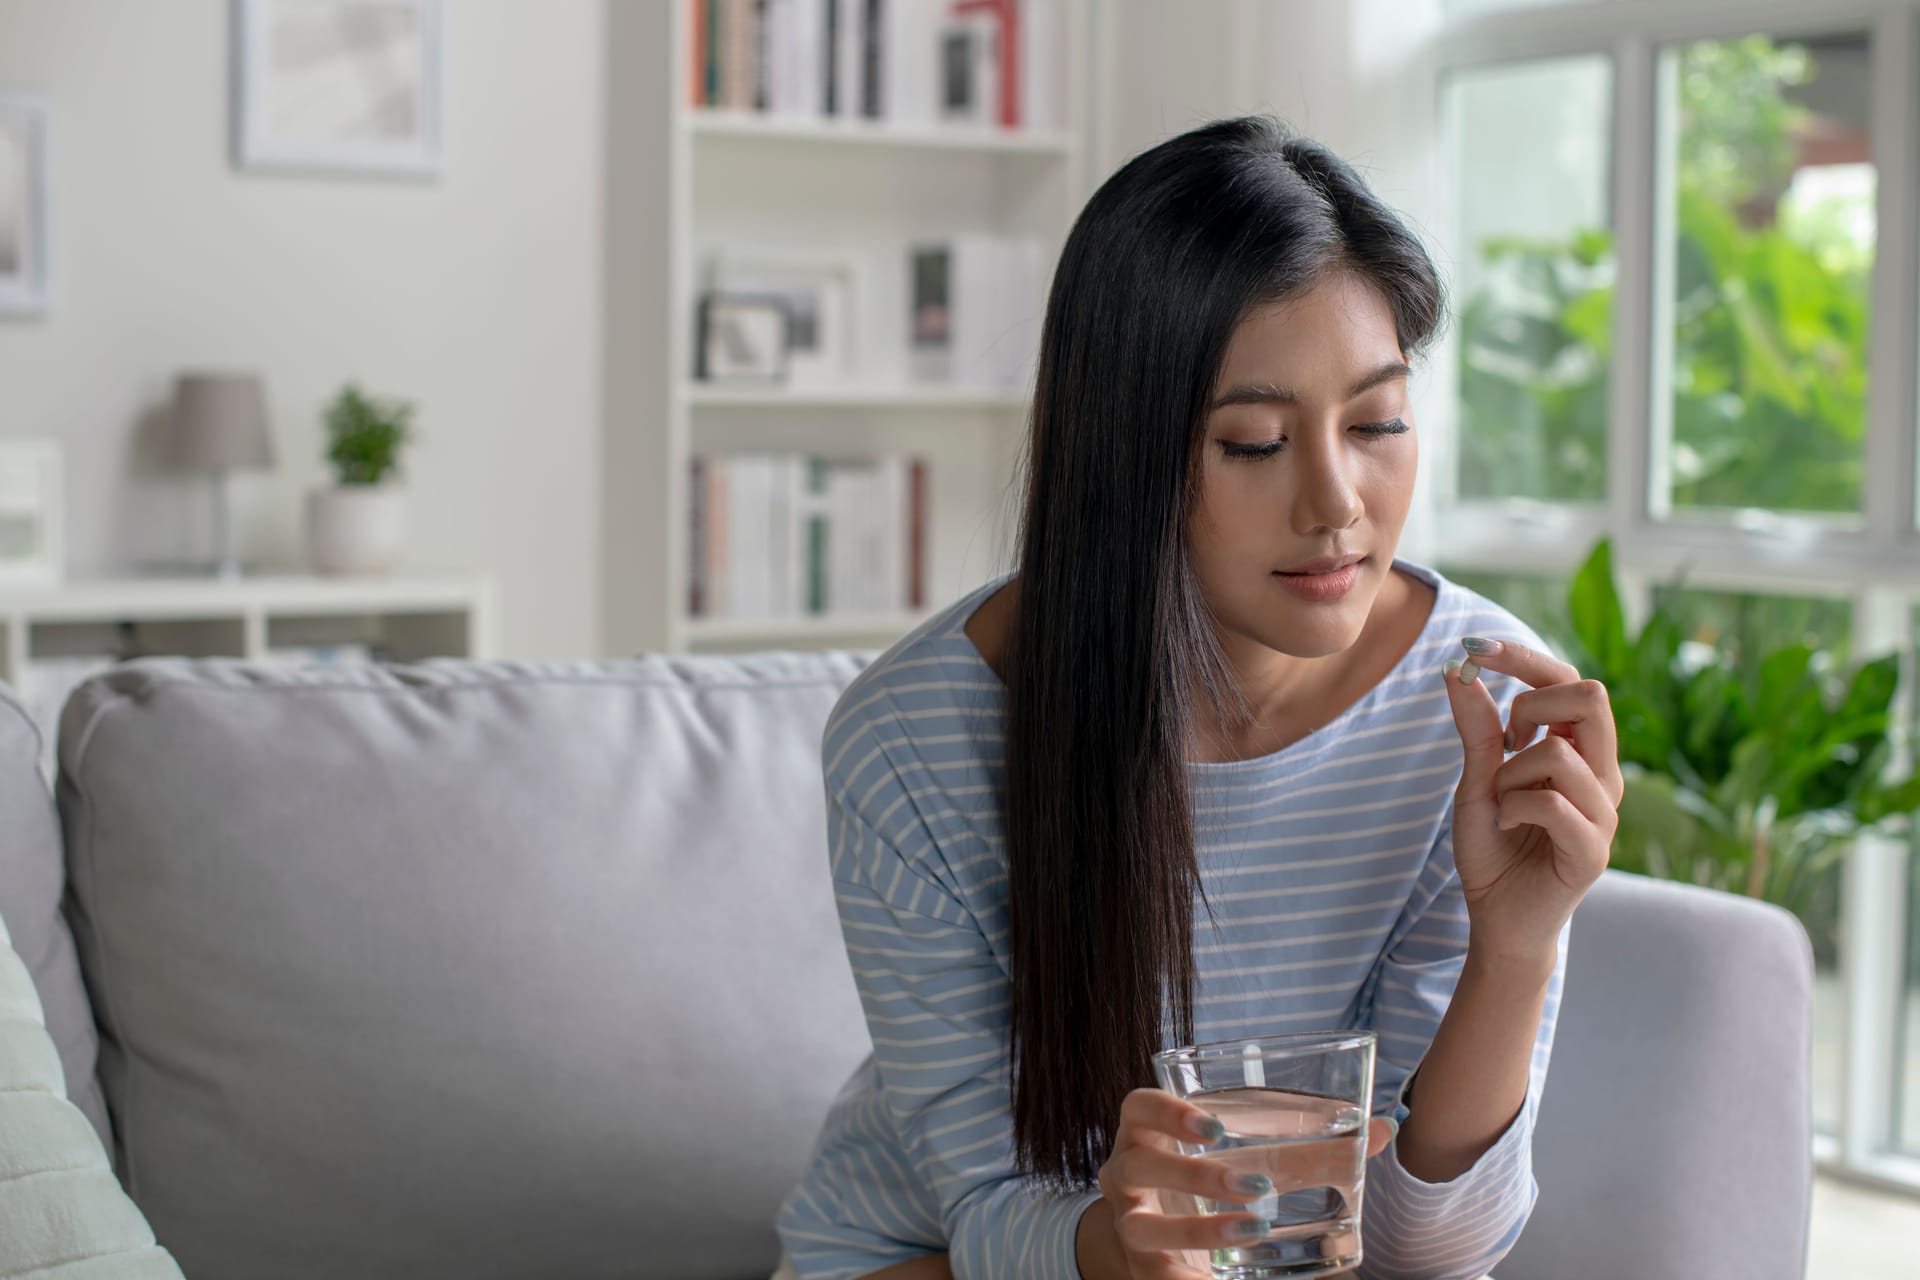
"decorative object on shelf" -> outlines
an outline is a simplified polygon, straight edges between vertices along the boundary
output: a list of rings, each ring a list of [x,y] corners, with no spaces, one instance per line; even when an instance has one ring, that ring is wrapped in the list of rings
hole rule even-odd
[[[0,439],[0,586],[37,586],[58,583],[64,575],[63,467],[60,442],[49,439]]]
[[[859,254],[809,248],[756,246],[750,249],[728,247],[715,251],[707,265],[709,287],[719,293],[781,298],[786,306],[786,383],[796,387],[840,386],[858,380],[854,354],[863,348],[856,325],[859,320],[859,301],[865,294],[866,271]]]
[[[327,458],[336,468],[338,483],[333,487],[313,490],[307,500],[307,533],[309,556],[318,572],[330,574],[383,574],[396,567],[404,550],[406,531],[404,489],[388,480],[398,469],[399,451],[414,439],[413,404],[396,400],[375,400],[348,383],[329,405],[325,418],[329,439]]]
[[[0,92],[0,315],[31,316],[46,312],[51,292],[50,182],[48,174],[49,118],[45,103],[32,96]]]
[[[243,373],[189,372],[178,376],[163,446],[165,464],[175,470],[211,472],[212,511],[215,551],[213,563],[195,567],[221,578],[237,578],[245,571],[233,551],[230,523],[230,476],[235,469],[264,470],[273,467],[274,459],[263,386],[258,375]]]
[[[700,297],[697,322],[698,332],[696,378],[703,381],[747,381],[759,383],[784,383],[787,374],[788,306],[786,299],[775,295],[750,295],[708,291]]]
[[[443,147],[443,8],[441,0],[234,0],[234,53],[233,147],[236,166],[258,170],[313,171],[428,177],[439,173]]]

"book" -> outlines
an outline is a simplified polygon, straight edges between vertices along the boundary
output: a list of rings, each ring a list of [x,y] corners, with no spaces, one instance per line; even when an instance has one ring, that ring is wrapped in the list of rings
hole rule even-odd
[[[701,455],[690,463],[690,616],[755,618],[884,613],[925,606],[929,474],[924,458],[889,452],[865,457],[833,457],[804,453]]]

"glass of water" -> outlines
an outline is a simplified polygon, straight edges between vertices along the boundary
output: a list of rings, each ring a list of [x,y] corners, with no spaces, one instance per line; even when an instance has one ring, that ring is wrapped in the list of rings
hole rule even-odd
[[[1180,1143],[1183,1153],[1221,1161],[1236,1170],[1265,1174],[1273,1180],[1274,1192],[1252,1204],[1198,1199],[1198,1212],[1213,1214],[1253,1213],[1268,1222],[1267,1236],[1250,1243],[1212,1249],[1210,1259],[1214,1280],[1260,1280],[1321,1275],[1358,1266],[1362,1257],[1360,1224],[1376,1040],[1373,1032],[1314,1032],[1249,1038],[1180,1047],[1154,1054],[1153,1063],[1160,1086],[1208,1111],[1225,1126],[1225,1138],[1213,1144]]]

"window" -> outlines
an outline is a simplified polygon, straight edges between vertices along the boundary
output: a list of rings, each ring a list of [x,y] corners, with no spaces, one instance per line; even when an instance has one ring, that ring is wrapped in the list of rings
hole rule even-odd
[[[1873,255],[1875,176],[1866,121],[1870,82],[1867,41],[1857,37],[1782,42],[1756,35],[1688,44],[1665,52],[1674,161],[1663,196],[1671,225],[1668,376],[1672,436],[1666,446],[1667,498],[1674,508],[1758,508],[1858,514],[1861,508],[1869,281]]]
[[[1608,215],[1610,60],[1585,56],[1461,72],[1448,85],[1459,189],[1456,232],[1461,246],[1453,284],[1460,301],[1457,351],[1461,422],[1456,489],[1462,498],[1508,498],[1597,503],[1606,495],[1607,398],[1614,266]],[[1512,157],[1529,156],[1528,181],[1511,181]]]
[[[1712,3],[1624,6],[1441,0],[1447,23],[1432,40],[1445,197],[1434,218],[1453,287],[1456,320],[1435,367],[1436,512],[1426,553],[1452,577],[1504,604],[1557,645],[1566,634],[1566,584],[1601,535],[1610,538],[1624,608],[1635,623],[1658,606],[1689,638],[1677,661],[1750,662],[1800,641],[1825,653],[1830,686],[1863,658],[1911,651],[1900,699],[1913,710],[1897,763],[1919,737],[1920,527],[1920,313],[1910,279],[1920,242],[1920,46],[1920,0],[1847,8],[1822,28],[1824,8],[1766,7],[1791,29],[1757,30],[1750,8]],[[1792,856],[1770,842],[1758,873],[1738,821],[1720,823],[1724,849],[1651,825],[1630,848],[1658,873],[1754,891],[1797,912],[1815,946],[1815,1153],[1824,1164],[1920,1188],[1920,858],[1873,838],[1836,846],[1812,820]],[[1654,787],[1687,785],[1693,761],[1680,759]],[[1847,805],[1844,763],[1820,775]],[[1777,842],[1801,837],[1765,819]]]

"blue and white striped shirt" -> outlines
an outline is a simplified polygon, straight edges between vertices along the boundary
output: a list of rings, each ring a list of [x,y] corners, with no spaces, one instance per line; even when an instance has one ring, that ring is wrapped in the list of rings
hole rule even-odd
[[[780,1210],[777,1226],[802,1280],[846,1280],[929,1251],[949,1249],[956,1280],[1078,1280],[1074,1246],[1078,1218],[1098,1193],[1059,1194],[1014,1175],[1010,1108],[1006,875],[999,800],[1002,686],[962,628],[1009,572],[938,612],[867,667],[837,701],[822,739],[832,873],[846,945],[874,1048],[834,1102],[807,1170]],[[1380,682],[1328,724],[1270,755],[1235,762],[1188,763],[1199,870],[1218,928],[1195,903],[1195,1038],[1364,1027],[1378,1032],[1374,1114],[1395,1115],[1406,1082],[1430,1045],[1462,969],[1469,925],[1451,852],[1451,802],[1463,761],[1440,669],[1465,634],[1505,637],[1547,649],[1540,636],[1504,609],[1425,567],[1396,559],[1395,566],[1434,587],[1438,598],[1413,647]],[[1511,1125],[1469,1170],[1446,1184],[1427,1184],[1402,1168],[1392,1143],[1368,1163],[1363,1201],[1363,1277],[1478,1278],[1513,1246],[1536,1198],[1529,1148],[1560,998],[1566,951],[1565,932],[1533,1056],[1528,1099]],[[1522,682],[1489,671],[1485,677],[1504,718]]]

